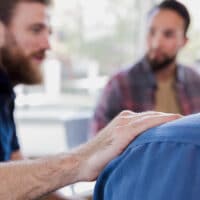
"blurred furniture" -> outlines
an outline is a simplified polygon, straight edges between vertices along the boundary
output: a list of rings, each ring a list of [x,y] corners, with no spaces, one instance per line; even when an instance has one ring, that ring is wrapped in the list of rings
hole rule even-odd
[[[82,115],[68,119],[64,121],[65,131],[66,129],[66,136],[67,146],[70,150],[71,149],[75,147],[88,141],[89,137],[88,138],[89,134],[90,121],[91,119],[90,115],[86,114],[82,114]]]

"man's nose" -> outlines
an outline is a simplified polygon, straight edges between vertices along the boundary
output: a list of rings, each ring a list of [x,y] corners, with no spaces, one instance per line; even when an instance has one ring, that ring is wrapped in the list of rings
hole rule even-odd
[[[47,34],[44,34],[40,41],[40,48],[43,49],[47,50],[51,49],[50,41],[49,37],[50,37],[49,33],[45,33]]]
[[[160,47],[161,45],[162,47],[162,44],[163,38],[161,33],[157,33],[157,35],[156,33],[152,39],[152,48],[156,49]]]

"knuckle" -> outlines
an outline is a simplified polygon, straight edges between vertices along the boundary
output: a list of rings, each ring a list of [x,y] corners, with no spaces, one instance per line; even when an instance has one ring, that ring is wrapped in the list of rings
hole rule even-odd
[[[122,111],[121,111],[119,115],[122,116],[126,116],[132,114],[133,114],[133,112],[129,110],[124,110]]]

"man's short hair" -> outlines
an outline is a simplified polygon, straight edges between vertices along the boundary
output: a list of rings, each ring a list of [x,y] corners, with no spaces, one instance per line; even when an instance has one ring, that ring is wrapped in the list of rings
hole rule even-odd
[[[9,24],[11,20],[15,9],[17,5],[18,4],[23,2],[34,3],[39,3],[49,6],[51,4],[51,0],[1,0],[0,7],[0,20],[6,25],[8,25]]]
[[[185,23],[184,31],[186,35],[186,33],[189,27],[190,23],[190,15],[188,9],[181,3],[175,0],[165,0],[163,1],[159,4],[154,7],[153,8],[149,13],[149,15],[153,15],[151,14],[157,10],[171,10],[175,12],[180,16],[182,17]]]

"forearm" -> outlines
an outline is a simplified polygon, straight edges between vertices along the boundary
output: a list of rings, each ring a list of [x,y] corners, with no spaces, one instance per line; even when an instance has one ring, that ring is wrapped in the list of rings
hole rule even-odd
[[[79,176],[80,172],[79,168],[80,166],[80,162],[75,155],[61,155],[53,157],[44,159],[44,158],[36,160],[31,160],[15,162],[11,162],[0,165],[0,174],[1,180],[0,193],[0,199],[13,200],[24,200],[35,199],[56,189],[69,184],[79,181]]]
[[[76,149],[69,154],[58,155],[50,158],[43,158],[36,160],[15,161],[10,163],[0,164],[0,175],[1,179],[0,183],[0,199],[13,200],[26,200],[35,199],[61,187],[80,181],[88,181],[95,180],[107,163],[121,153],[132,140],[138,135],[149,128],[179,118],[179,115],[175,115],[151,112],[136,114],[129,111],[124,111],[117,116],[108,126],[101,130],[101,133],[97,135],[94,139]]]

